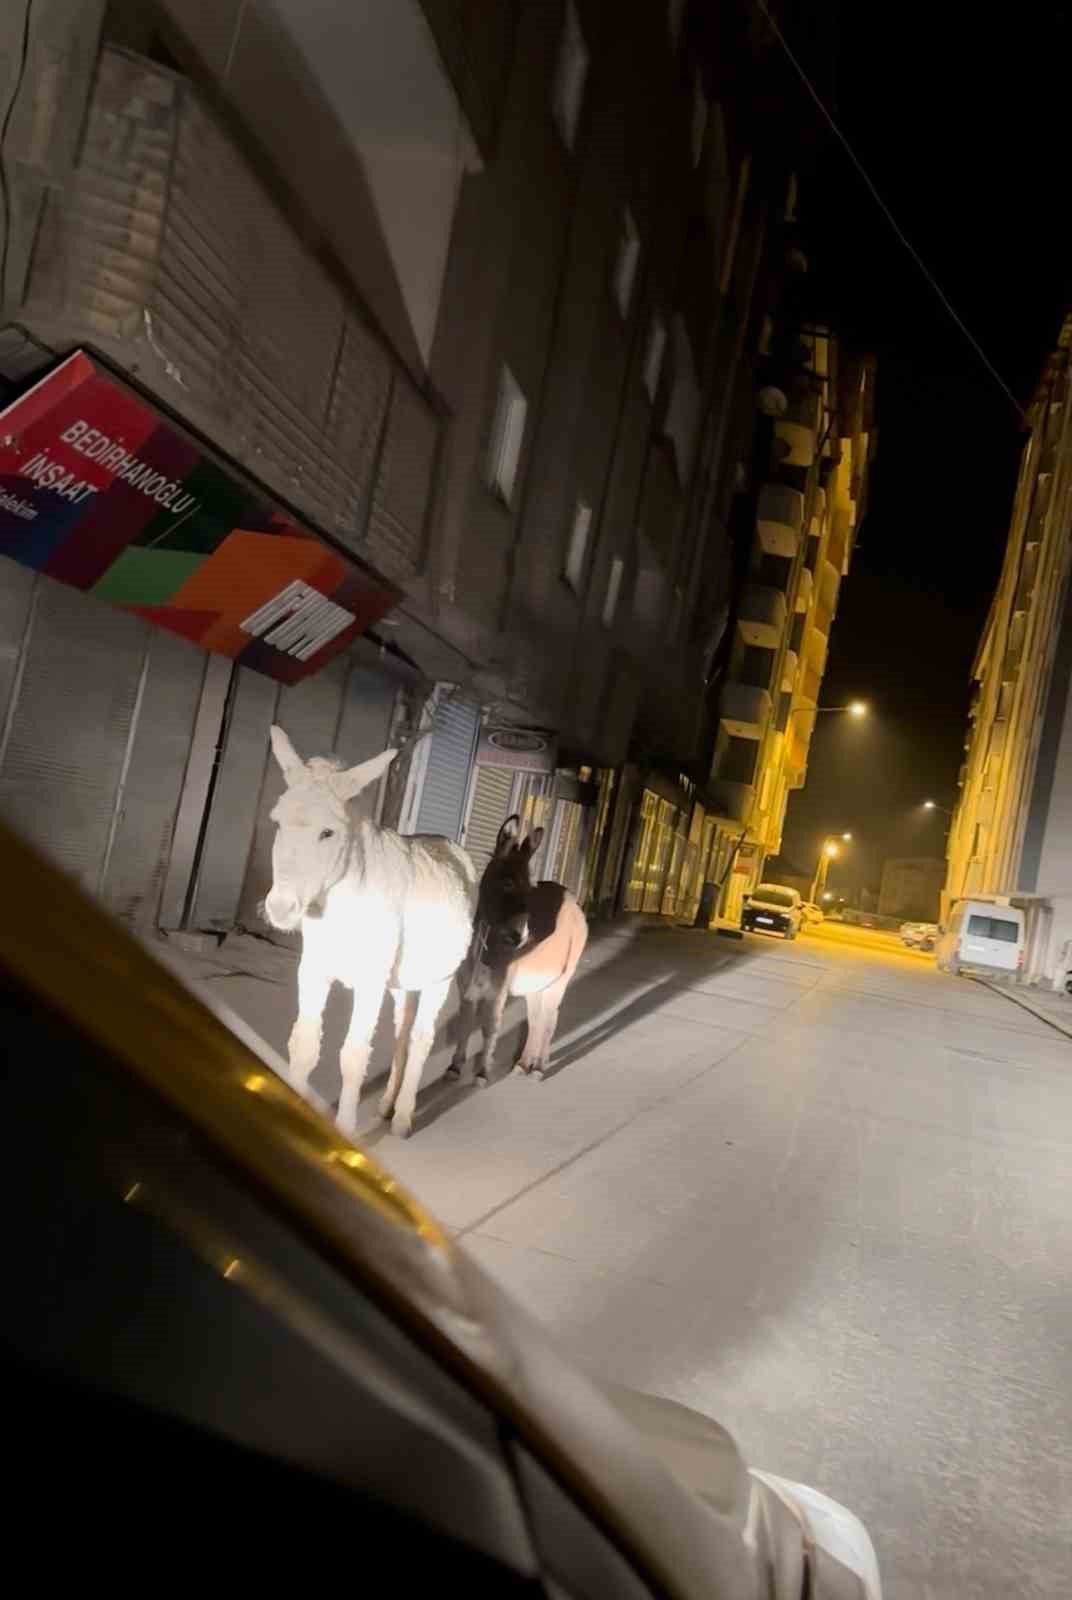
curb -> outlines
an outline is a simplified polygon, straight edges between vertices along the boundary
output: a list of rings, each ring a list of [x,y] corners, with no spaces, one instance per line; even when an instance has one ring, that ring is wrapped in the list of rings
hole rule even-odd
[[[1003,986],[982,978],[974,978],[973,981],[1013,1003],[1046,1023],[1063,1036],[1072,1039],[1072,1024],[1067,1025],[1057,1020],[1045,1010],[1039,1006],[1031,1004],[1029,1000]]]

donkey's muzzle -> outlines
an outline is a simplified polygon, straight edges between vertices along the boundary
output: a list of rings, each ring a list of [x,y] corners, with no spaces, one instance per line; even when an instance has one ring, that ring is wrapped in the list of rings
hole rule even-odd
[[[263,902],[263,914],[267,922],[278,931],[292,931],[300,926],[303,915],[303,907],[296,897],[272,891]]]

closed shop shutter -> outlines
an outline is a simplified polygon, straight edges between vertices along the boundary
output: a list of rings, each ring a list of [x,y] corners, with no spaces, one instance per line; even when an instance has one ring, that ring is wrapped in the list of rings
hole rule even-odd
[[[546,876],[576,894],[580,886],[585,807],[577,802],[559,800],[556,805],[552,849],[546,868]]]
[[[185,778],[193,730],[208,658],[202,650],[162,630],[149,630],[148,663],[125,781],[119,798],[115,832],[103,887],[104,902],[123,920],[134,926],[153,925],[156,920],[169,861],[175,820]]]
[[[479,878],[492,858],[499,830],[509,813],[514,786],[515,772],[509,768],[478,767],[464,839],[464,843]]]
[[[460,840],[470,772],[479,724],[479,709],[475,703],[449,699],[436,711],[415,832],[442,835],[453,840]]]
[[[0,808],[5,820],[126,920],[138,924],[154,921],[180,796],[205,660],[203,653],[133,617],[97,603],[67,587],[4,562],[0,580],[0,700],[4,714],[0,767]]]
[[[194,929],[224,931],[234,926],[255,832],[259,802],[268,760],[270,727],[275,717],[279,690],[274,681],[243,668],[235,668],[226,718],[226,727],[197,874],[196,887],[188,924]]]

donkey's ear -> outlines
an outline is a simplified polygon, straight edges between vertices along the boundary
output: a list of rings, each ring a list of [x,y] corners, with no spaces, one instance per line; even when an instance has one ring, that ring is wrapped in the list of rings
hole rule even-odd
[[[516,844],[520,830],[520,818],[519,814],[513,814],[506,819],[501,826],[497,837],[494,852],[495,858],[506,854]]]
[[[298,755],[289,737],[283,729],[277,725],[273,725],[270,730],[271,747],[288,787],[297,782],[305,770],[304,764]]]
[[[530,860],[537,853],[543,841],[545,832],[544,827],[536,827],[528,836],[525,842],[525,849]]]
[[[345,800],[353,798],[378,780],[391,764],[398,752],[396,748],[389,748],[377,756],[335,775],[332,780],[332,786],[340,797]]]

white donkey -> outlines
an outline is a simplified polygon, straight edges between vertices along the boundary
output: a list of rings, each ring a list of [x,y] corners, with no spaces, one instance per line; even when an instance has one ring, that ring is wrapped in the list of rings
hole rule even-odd
[[[404,837],[353,815],[348,802],[381,777],[398,752],[393,749],[347,770],[331,758],[301,760],[283,729],[273,725],[270,742],[288,787],[274,809],[273,884],[264,904],[267,920],[279,930],[302,929],[302,949],[298,975],[298,1013],[288,1042],[291,1083],[303,1094],[320,1055],[323,1013],[333,981],[353,991],[352,1019],[340,1054],[342,1088],[336,1120],[345,1133],[353,1133],[374,1030],[386,988],[394,997],[395,1041],[390,1077],[379,1108],[398,1136],[409,1136],[420,1080],[453,976],[470,944],[476,874],[468,855],[455,843],[436,836]]]

